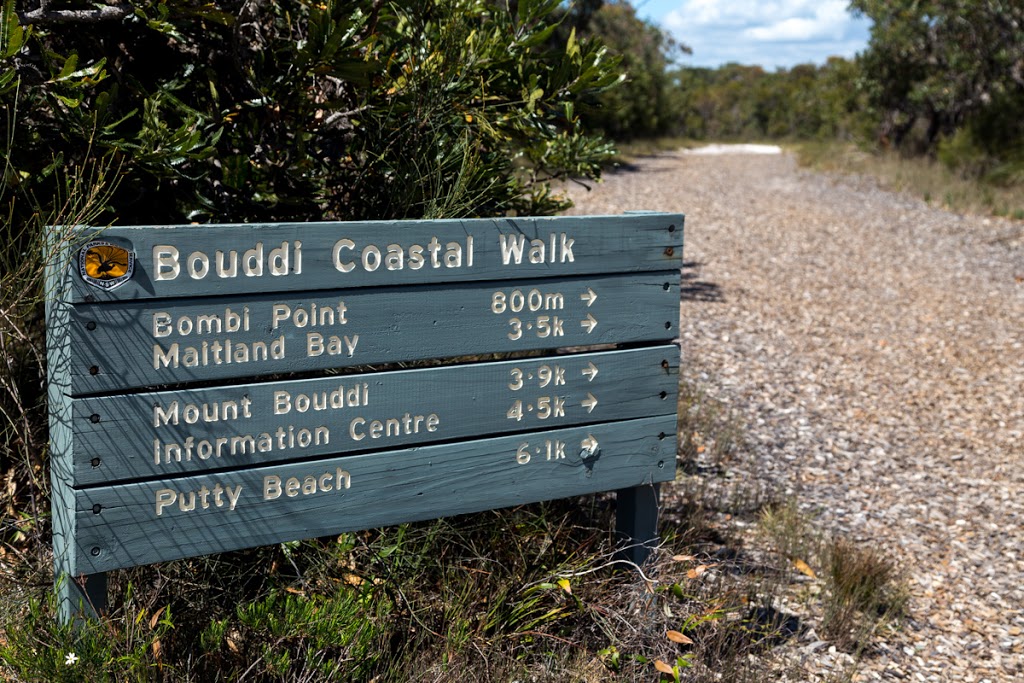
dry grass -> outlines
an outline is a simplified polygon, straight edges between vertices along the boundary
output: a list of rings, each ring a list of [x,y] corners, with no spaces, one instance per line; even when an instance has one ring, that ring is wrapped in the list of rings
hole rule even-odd
[[[789,560],[797,571],[814,580],[820,600],[817,608],[819,619],[819,635],[843,650],[852,653],[861,653],[870,646],[875,633],[881,628],[899,621],[904,615],[908,599],[908,593],[903,573],[893,558],[882,549],[855,544],[843,538],[835,538],[821,532],[799,508],[795,500],[789,500],[782,504],[765,507],[760,518],[760,528],[775,550]]]
[[[929,158],[908,158],[893,152],[868,152],[850,143],[832,142],[803,142],[791,146],[801,165],[822,171],[862,175],[875,178],[880,186],[888,190],[910,193],[932,204],[955,212],[998,216],[1024,220],[1024,188],[1019,184],[1000,186],[964,176]]]
[[[903,617],[909,597],[901,571],[891,556],[876,548],[857,545],[843,539],[836,539],[828,545],[825,559],[827,572],[826,583],[829,592],[822,624],[822,635],[842,648],[857,650],[868,647],[874,633],[878,628]]]

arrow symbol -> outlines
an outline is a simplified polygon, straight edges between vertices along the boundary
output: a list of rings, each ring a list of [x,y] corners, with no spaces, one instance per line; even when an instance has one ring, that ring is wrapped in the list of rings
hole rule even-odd
[[[589,455],[593,455],[597,450],[599,446],[598,441],[589,433],[588,436],[581,440],[581,448],[586,451]]]
[[[588,392],[587,395],[587,399],[583,400],[581,403],[582,406],[587,409],[588,414],[591,413],[594,408],[598,403],[598,400],[592,394]]]
[[[580,295],[580,299],[587,302],[588,309],[597,299],[597,295],[589,286],[586,293]]]
[[[592,382],[594,378],[598,375],[598,369],[592,362],[588,362],[588,367],[582,370],[582,374],[588,378],[588,382]]]
[[[598,321],[592,315],[588,313],[586,319],[582,320],[580,324],[586,329],[587,334],[590,334],[597,325]]]

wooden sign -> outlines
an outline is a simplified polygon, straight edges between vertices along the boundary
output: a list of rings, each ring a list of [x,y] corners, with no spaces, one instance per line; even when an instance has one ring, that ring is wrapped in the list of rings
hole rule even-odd
[[[674,413],[675,405],[665,406],[677,383],[678,349],[674,346],[524,359],[501,362],[225,386],[210,388],[73,399],[74,446],[74,486],[79,486],[256,466],[275,462],[412,445],[570,425]]]
[[[574,277],[552,281],[527,279],[506,287],[504,282],[315,292],[133,302],[120,305],[84,304],[75,306],[70,319],[71,393],[77,395],[139,387],[322,370],[386,362],[612,343],[652,342],[676,337],[679,294],[678,275],[653,274]]]
[[[325,223],[115,227],[81,232],[80,241],[118,244],[134,257],[133,276],[111,288],[97,287],[80,277],[70,282],[69,298],[73,303],[201,296],[242,295],[257,292],[286,292],[518,279],[604,273],[627,273],[673,270],[679,268],[683,216],[651,213],[615,216]],[[118,276],[129,267],[126,259],[99,252],[94,259],[96,274]]]
[[[671,415],[400,450],[393,450],[204,475],[89,488],[75,498],[77,571],[90,574],[118,568],[367,528],[647,484],[674,479],[676,417]]]
[[[48,347],[55,563],[62,601],[65,617],[104,605],[106,570],[378,526],[607,490],[620,490],[620,532],[640,542],[628,556],[639,563],[655,536],[656,483],[674,478],[678,360],[678,320],[682,216],[650,213],[616,217],[427,221],[87,229],[52,239],[62,255],[48,268]],[[429,360],[429,367],[397,368],[396,364]]]

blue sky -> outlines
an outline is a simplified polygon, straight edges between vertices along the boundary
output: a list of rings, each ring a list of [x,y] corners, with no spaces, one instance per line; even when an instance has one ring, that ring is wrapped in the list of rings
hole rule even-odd
[[[633,0],[639,15],[653,21],[693,49],[693,55],[680,59],[682,65],[716,67],[727,62],[761,65],[769,69],[810,62],[820,64],[833,54],[849,58],[865,48],[869,34],[870,21],[855,17],[847,11],[848,0]]]

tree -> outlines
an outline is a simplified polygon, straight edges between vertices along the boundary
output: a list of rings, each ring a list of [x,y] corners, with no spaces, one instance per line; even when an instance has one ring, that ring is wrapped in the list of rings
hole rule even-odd
[[[839,57],[831,57],[825,65],[802,64],[768,73],[760,67],[730,63],[716,69],[686,68],[673,73],[673,84],[680,107],[681,133],[692,138],[736,139],[800,139],[838,138],[848,140],[861,136],[866,124],[863,95],[854,87],[860,72],[856,63]]]
[[[1015,0],[852,0],[850,8],[874,21],[868,48],[861,56],[865,88],[881,119],[879,138],[885,144],[901,147],[908,143],[910,133],[918,124],[922,129],[919,141],[925,151],[934,151],[941,137],[951,135],[975,115],[994,106],[1002,106],[1019,101],[1019,94],[1024,91],[1024,5]]]
[[[689,48],[676,42],[659,28],[637,17],[635,9],[627,2],[616,1],[599,3],[590,0],[578,14],[586,20],[581,22],[583,34],[597,37],[620,59],[624,80],[620,86],[602,93],[593,108],[586,111],[585,120],[596,129],[617,140],[664,135],[677,125],[679,114],[671,99],[671,81],[667,68],[677,52],[689,52]]]

